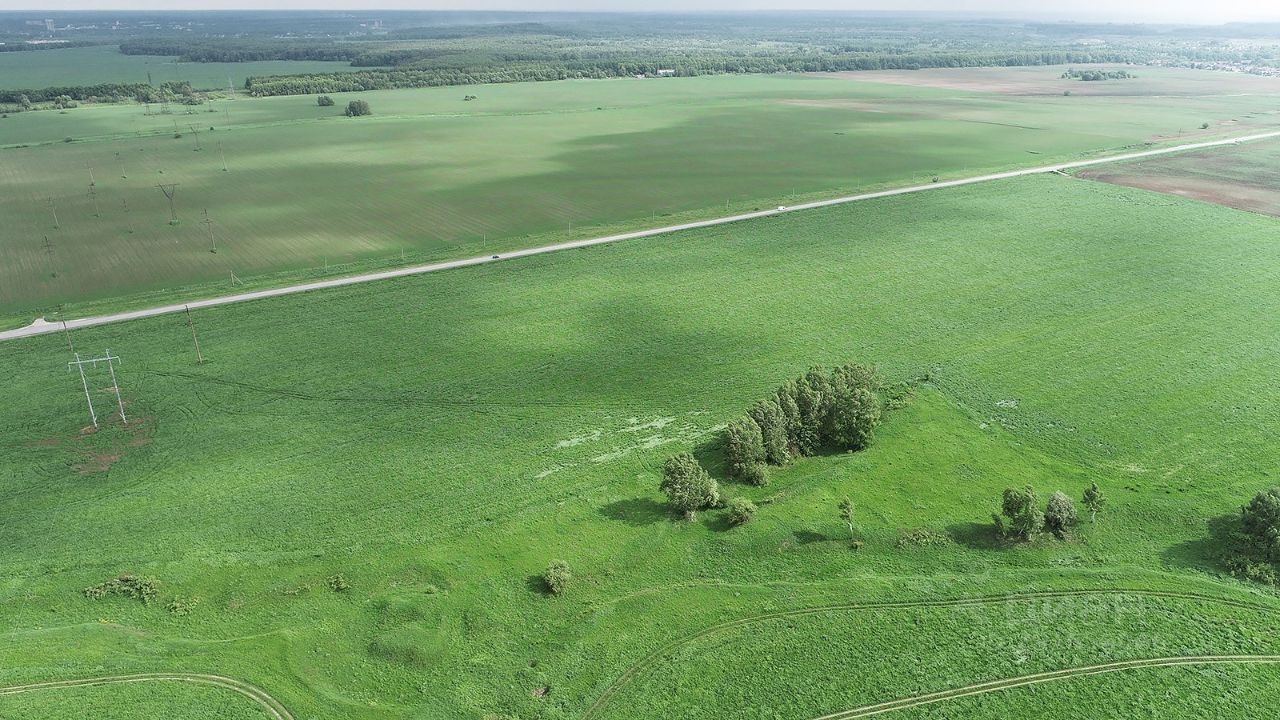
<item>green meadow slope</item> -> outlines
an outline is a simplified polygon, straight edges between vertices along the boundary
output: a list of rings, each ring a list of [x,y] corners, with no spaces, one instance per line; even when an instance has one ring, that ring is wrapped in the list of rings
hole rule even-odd
[[[783,204],[797,200],[1088,157],[1151,142],[1177,142],[1274,128],[1280,115],[1280,80],[1243,94],[1224,82],[1220,94],[1170,97],[1157,92],[1171,82],[1209,73],[1153,69],[1141,79],[1125,82],[1125,97],[1021,96],[968,90],[881,84],[834,76],[784,75],[534,83],[362,93],[375,115],[354,120],[340,115],[351,95],[334,96],[338,107],[320,108],[310,96],[221,100],[172,115],[146,115],[141,106],[95,106],[12,115],[0,121],[0,313],[23,325],[41,314],[102,312],[92,301],[117,306],[123,297],[147,294],[141,302],[165,304],[176,297],[232,291],[232,273],[253,285],[271,285],[329,272],[453,258]],[[176,184],[176,226],[159,184]],[[1039,68],[1046,78],[1056,78],[1061,68]]]
[[[194,316],[207,363],[197,367],[183,318],[165,317],[75,332],[79,353],[116,352],[131,423],[85,435],[84,399],[60,335],[0,344],[0,367],[10,388],[0,414],[0,635],[0,685],[141,671],[216,672],[260,685],[301,717],[444,718],[758,717],[760,709],[798,719],[971,683],[1102,662],[1163,656],[1279,653],[1275,595],[1219,575],[1210,528],[1275,479],[1279,345],[1271,326],[1280,304],[1277,220],[1167,196],[1062,177],[1035,177],[802,213],[637,242],[204,311]],[[719,472],[714,432],[756,398],[813,363],[868,362],[916,388],[866,452],[805,460],[777,473],[768,487],[723,486],[760,504],[757,520],[730,530],[716,511],[684,523],[667,512],[656,488],[663,459],[691,448]],[[1234,677],[1260,691],[1231,697],[1238,717],[1274,707],[1274,668],[1148,669],[957,701],[984,713],[1031,707],[1046,692],[1111,716],[1215,714],[1227,702],[1213,678]],[[1075,495],[1096,479],[1112,498],[1103,517],[1072,540],[997,548],[988,525],[1001,489],[1026,483]],[[159,578],[158,601],[83,597],[82,589],[125,571]],[[564,597],[545,597],[536,576],[555,558],[569,561],[576,581]],[[851,552],[834,504],[844,494],[856,499],[863,550]],[[938,547],[898,547],[901,529],[926,528],[951,538]],[[50,700],[41,717],[83,717],[79,703]],[[0,716],[20,714],[36,699],[0,698]],[[102,368],[89,379],[100,408],[110,407]],[[1100,591],[1089,595],[1033,595],[1063,588]],[[334,593],[328,579],[340,573],[351,587]],[[188,614],[165,610],[178,597]]]

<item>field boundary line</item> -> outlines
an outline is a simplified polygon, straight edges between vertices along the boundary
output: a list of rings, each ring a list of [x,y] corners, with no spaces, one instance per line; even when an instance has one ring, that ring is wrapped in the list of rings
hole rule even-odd
[[[838,604],[804,607],[745,617],[713,625],[665,644],[642,658],[628,668],[605,689],[581,716],[581,720],[594,720],[618,693],[644,672],[684,646],[717,633],[765,621],[830,612],[897,609],[965,607],[1080,597],[1115,596],[1128,596],[1198,601],[1265,612],[1279,612],[1280,608],[1260,603],[1188,592],[1115,588],[1098,588],[966,597],[911,601],[890,601]]]
[[[104,685],[156,681],[186,682],[223,688],[236,692],[253,700],[265,710],[273,720],[296,720],[285,706],[264,690],[252,684],[224,676],[198,673],[139,673],[133,674],[41,682],[14,686],[0,687],[0,696],[52,689],[99,686]]]
[[[77,329],[183,312],[188,309],[198,309],[455,269],[544,254],[675,233],[791,213],[864,201],[1075,169],[1169,154],[1219,147],[1280,137],[1280,130],[1264,133],[1168,147],[924,184],[852,195],[668,226],[522,249],[495,255],[475,257],[341,277],[137,310],[69,320],[65,322],[66,329]],[[63,323],[50,323],[41,318],[26,327],[0,332],[0,342],[56,332],[63,329]]]
[[[814,720],[850,720],[957,699],[1047,682],[1137,669],[1200,665],[1229,664],[1280,664],[1280,655],[1221,655],[1217,656],[1181,656],[1121,661],[1039,673],[1001,680],[992,681],[879,703],[821,716]]]

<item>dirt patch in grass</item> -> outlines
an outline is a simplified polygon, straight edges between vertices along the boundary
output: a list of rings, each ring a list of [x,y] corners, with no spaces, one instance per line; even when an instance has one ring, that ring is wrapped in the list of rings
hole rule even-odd
[[[78,459],[70,464],[72,469],[82,476],[107,472],[128,453],[130,449],[141,447],[150,443],[154,433],[154,416],[133,417],[127,425],[120,422],[103,420],[99,427],[88,426],[71,443],[71,447]],[[47,445],[53,447],[61,446],[60,442]]]
[[[1113,184],[1170,194],[1234,208],[1280,217],[1280,190],[1190,175],[1179,176],[1146,175],[1096,171],[1085,171],[1078,176]]]
[[[1067,90],[1074,96],[1108,96],[1117,97],[1172,96],[1185,97],[1242,94],[1272,94],[1280,92],[1280,80],[1237,73],[1104,64],[1100,65],[1072,65],[1074,69],[1124,69],[1136,74],[1137,78],[1088,82],[1060,78],[1068,66],[1044,66],[1009,68],[943,68],[920,70],[896,70],[841,72],[834,75],[860,81],[971,92],[1027,96],[1052,95],[1062,96]]]

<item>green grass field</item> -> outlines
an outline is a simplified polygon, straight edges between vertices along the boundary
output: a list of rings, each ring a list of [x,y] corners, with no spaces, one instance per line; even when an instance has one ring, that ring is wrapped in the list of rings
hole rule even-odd
[[[93,311],[98,303],[173,301],[181,287],[203,295],[231,291],[231,272],[253,284],[272,284],[339,264],[350,269],[458,257],[667,222],[676,217],[702,217],[867,189],[1077,159],[1150,142],[1176,142],[1274,127],[1280,115],[1280,92],[1240,94],[1227,82],[1218,96],[1142,95],[1197,72],[1152,69],[1126,84],[1132,97],[1037,97],[871,83],[834,76],[729,76],[663,80],[580,81],[365,93],[376,115],[350,120],[304,96],[218,101],[186,115],[147,115],[137,106],[103,106],[20,114],[0,121],[0,214],[7,222],[0,244],[0,313],[21,324],[64,304],[67,315]],[[176,206],[180,223],[173,227],[158,183],[178,183]],[[1038,69],[1053,79],[1061,68]]]
[[[26,52],[0,53],[0,89],[34,89],[57,86],[75,86],[105,83],[147,83],[149,74],[152,84],[188,81],[199,90],[226,90],[230,81],[237,90],[243,88],[245,77],[301,73],[325,73],[356,69],[345,62],[301,61],[262,61],[238,63],[196,63],[180,62],[173,57],[120,54],[115,45]]]
[[[1184,199],[1063,177],[1036,177],[845,206],[630,243],[204,311],[195,317],[207,363],[197,367],[183,319],[166,317],[75,332],[78,352],[115,351],[132,424],[85,435],[84,399],[60,335],[0,344],[0,366],[10,389],[0,414],[0,634],[0,685],[127,671],[217,672],[262,686],[303,718],[579,718],[816,716],[884,700],[1050,669],[1176,654],[1280,653],[1275,593],[1221,576],[1208,526],[1275,481],[1278,345],[1267,329],[1280,306],[1277,220]],[[809,459],[776,473],[769,487],[723,486],[761,505],[753,523],[728,530],[717,511],[684,523],[667,512],[656,488],[663,459],[692,448],[715,466],[714,431],[764,392],[813,363],[875,362],[892,382],[926,378],[864,453]],[[1150,669],[1014,690],[901,713],[904,717],[1043,713],[1043,701],[1074,702],[1066,717],[1257,717],[1275,705],[1276,667]],[[1004,549],[994,544],[989,518],[1003,487],[1027,483],[1076,495],[1095,479],[1111,496],[1107,511],[1074,539]],[[85,598],[80,590],[126,571],[160,579],[160,602]],[[81,718],[79,702],[0,696],[0,713]],[[544,597],[535,576],[555,557],[569,561],[577,580],[563,598]],[[1096,589],[1100,595],[993,599],[967,605],[866,606],[1061,590]],[[834,504],[846,493],[857,501],[862,551],[851,552]],[[898,548],[900,530],[925,527],[951,537],[939,548]],[[109,407],[102,368],[89,379],[100,408]],[[172,597],[199,601],[185,617],[164,610]],[[351,589],[333,593],[325,580],[341,573]]]

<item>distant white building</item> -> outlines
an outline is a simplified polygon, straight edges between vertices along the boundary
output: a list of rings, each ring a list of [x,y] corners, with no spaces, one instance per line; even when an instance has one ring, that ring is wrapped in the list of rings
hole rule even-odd
[[[660,69],[655,73],[660,77],[664,77],[673,76],[676,74],[676,70],[672,69]]]

